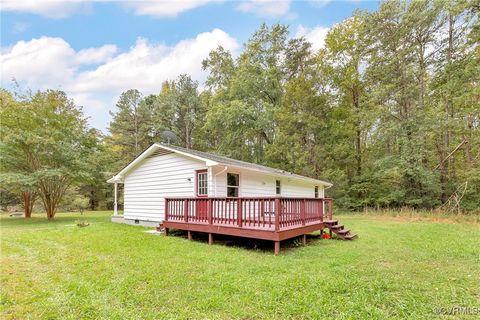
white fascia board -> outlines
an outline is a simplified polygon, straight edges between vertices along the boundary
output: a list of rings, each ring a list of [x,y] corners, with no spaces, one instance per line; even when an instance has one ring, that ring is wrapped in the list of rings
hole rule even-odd
[[[211,165],[216,165],[219,163],[215,161],[214,161],[186,152],[181,151],[156,143],[154,146],[176,153],[183,155],[187,157],[203,161],[209,166],[208,162]]]
[[[194,155],[184,152],[159,144],[154,144],[151,146],[135,159],[118,173],[113,177],[106,182],[111,183],[123,183],[125,174],[129,171],[136,165],[150,155],[160,148],[175,153],[183,155],[187,157],[196,159],[205,162],[207,166],[213,166],[218,164],[217,162],[213,161]]]

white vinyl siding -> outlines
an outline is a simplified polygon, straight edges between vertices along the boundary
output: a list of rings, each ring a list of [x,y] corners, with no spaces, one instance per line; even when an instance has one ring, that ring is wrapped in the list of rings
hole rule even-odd
[[[164,197],[194,196],[195,188],[195,170],[202,169],[206,169],[205,162],[174,153],[169,154],[158,155],[147,158],[140,163],[125,176],[124,187],[124,218],[152,221],[160,221],[164,220]]]
[[[315,192],[315,185],[318,185],[319,189],[319,198],[324,198],[324,187],[313,182],[306,182],[298,180],[293,180],[288,178],[269,175],[263,173],[230,168],[225,172],[223,166],[217,166],[212,168],[212,174],[214,178],[213,189],[211,195],[215,195],[219,197],[226,197],[227,193],[227,172],[238,173],[240,176],[239,197],[261,197],[263,196],[276,197],[276,180],[281,180],[281,197],[299,197],[314,198]]]
[[[302,181],[295,180],[293,181],[285,181],[287,182],[282,181],[282,196],[287,197],[301,197],[314,198],[315,194],[315,183],[310,183]],[[319,186],[318,191],[318,197],[323,199],[324,191],[323,186]]]

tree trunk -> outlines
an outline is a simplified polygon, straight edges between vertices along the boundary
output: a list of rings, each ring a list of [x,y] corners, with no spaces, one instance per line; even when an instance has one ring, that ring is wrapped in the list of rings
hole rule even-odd
[[[36,196],[35,192],[28,191],[24,191],[23,193],[22,191],[22,201],[23,199],[24,212],[25,218],[31,218],[32,213],[33,211],[33,207],[35,202]]]
[[[45,194],[47,195],[43,195],[42,198],[44,204],[44,208],[47,214],[47,216],[48,220],[52,220],[55,216],[56,212],[56,202],[54,198],[49,194]]]
[[[466,134],[463,134],[463,140],[467,142],[464,145],[464,151],[467,168],[470,169],[473,167],[473,161],[472,157],[470,144]],[[473,120],[470,119],[470,116],[468,120],[467,118],[467,126],[468,130],[472,130],[473,126]]]
[[[51,203],[47,206],[46,210],[47,212],[47,216],[48,220],[52,220],[55,216],[56,212],[56,210],[55,206]]]
[[[359,99],[360,99],[359,95],[360,95],[358,87],[354,87],[352,90],[352,97],[356,120],[355,125],[356,136],[355,137],[355,148],[356,170],[356,176],[361,176],[362,172],[362,158],[361,131],[360,108],[360,103]]]
[[[437,147],[439,153],[440,167],[441,202],[444,203],[448,200],[448,196],[447,192],[449,177],[451,175],[450,170],[455,168],[451,164],[451,159],[447,155],[450,145],[451,135],[450,130],[449,119],[452,114],[452,108],[449,89],[448,89],[444,98],[445,126],[439,137],[444,141],[440,141],[439,146],[443,143],[443,147]],[[453,17],[450,13],[448,20],[448,43],[446,60],[448,65],[450,65],[452,60],[454,47],[453,49],[454,22]],[[448,82],[450,82],[450,74],[447,75]]]

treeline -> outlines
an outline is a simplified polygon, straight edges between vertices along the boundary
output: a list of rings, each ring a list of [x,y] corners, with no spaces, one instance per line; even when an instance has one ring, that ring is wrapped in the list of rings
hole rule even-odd
[[[359,12],[331,29],[321,50],[313,51],[310,43],[303,38],[290,38],[288,27],[281,25],[262,25],[251,37],[238,57],[220,47],[203,60],[203,67],[208,73],[205,90],[199,95],[196,83],[185,75],[174,81],[164,83],[159,94],[141,98],[137,91],[126,91],[120,99],[110,127],[110,142],[132,158],[151,143],[160,140],[159,133],[169,129],[177,134],[180,145],[223,154],[235,158],[281,168],[310,176],[326,179],[336,184],[330,193],[342,207],[357,210],[367,207],[398,207],[433,208],[441,206],[455,210],[472,210],[480,207],[480,92],[479,88],[480,66],[478,7],[474,2],[389,1],[383,3],[375,13]]]
[[[42,92],[11,93],[1,88],[0,93],[1,110],[0,141],[0,197],[2,209],[6,209],[11,206],[22,205],[26,218],[30,218],[36,202],[40,202],[49,219],[54,218],[58,208],[79,210],[98,207],[99,201],[104,200],[103,206],[108,206],[105,201],[109,194],[105,192],[105,177],[104,166],[108,166],[109,156],[98,130],[88,128],[87,121],[79,107],[61,91],[49,90]]]
[[[290,38],[288,27],[283,25],[261,26],[246,43],[238,57],[220,47],[210,53],[201,65],[209,74],[201,94],[196,82],[187,75],[163,83],[157,95],[142,96],[138,90],[129,90],[120,95],[107,136],[96,135],[94,150],[99,153],[92,161],[96,165],[97,181],[79,184],[92,207],[108,205],[110,189],[103,180],[130,161],[152,143],[162,141],[161,132],[172,131],[179,137],[177,143],[185,147],[223,154],[234,158],[281,168],[301,174],[331,181],[336,185],[328,193],[336,199],[337,205],[350,210],[359,210],[365,207],[388,207],[441,208],[457,212],[478,210],[480,206],[480,28],[478,17],[480,6],[474,1],[386,1],[374,12],[357,12],[350,18],[332,27],[321,50],[315,51],[305,38]]]

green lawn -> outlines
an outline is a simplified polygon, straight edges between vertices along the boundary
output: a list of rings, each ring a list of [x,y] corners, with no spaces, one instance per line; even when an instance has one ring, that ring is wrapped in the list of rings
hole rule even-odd
[[[435,316],[434,308],[459,306],[480,307],[480,224],[418,221],[362,216],[336,216],[347,226],[359,233],[360,239],[351,242],[310,238],[307,247],[288,248],[275,258],[272,249],[252,249],[223,245],[208,246],[204,241],[189,241],[179,236],[165,237],[144,233],[145,228],[109,223],[110,212],[95,212],[82,216],[92,225],[82,228],[74,226],[79,214],[61,214],[51,223],[43,215],[27,220],[1,215],[1,289],[0,319],[98,319],[136,319],[141,318],[220,319],[224,318],[265,319],[281,318],[308,319],[338,318],[342,319],[431,318]],[[476,316],[463,316],[470,320]]]

